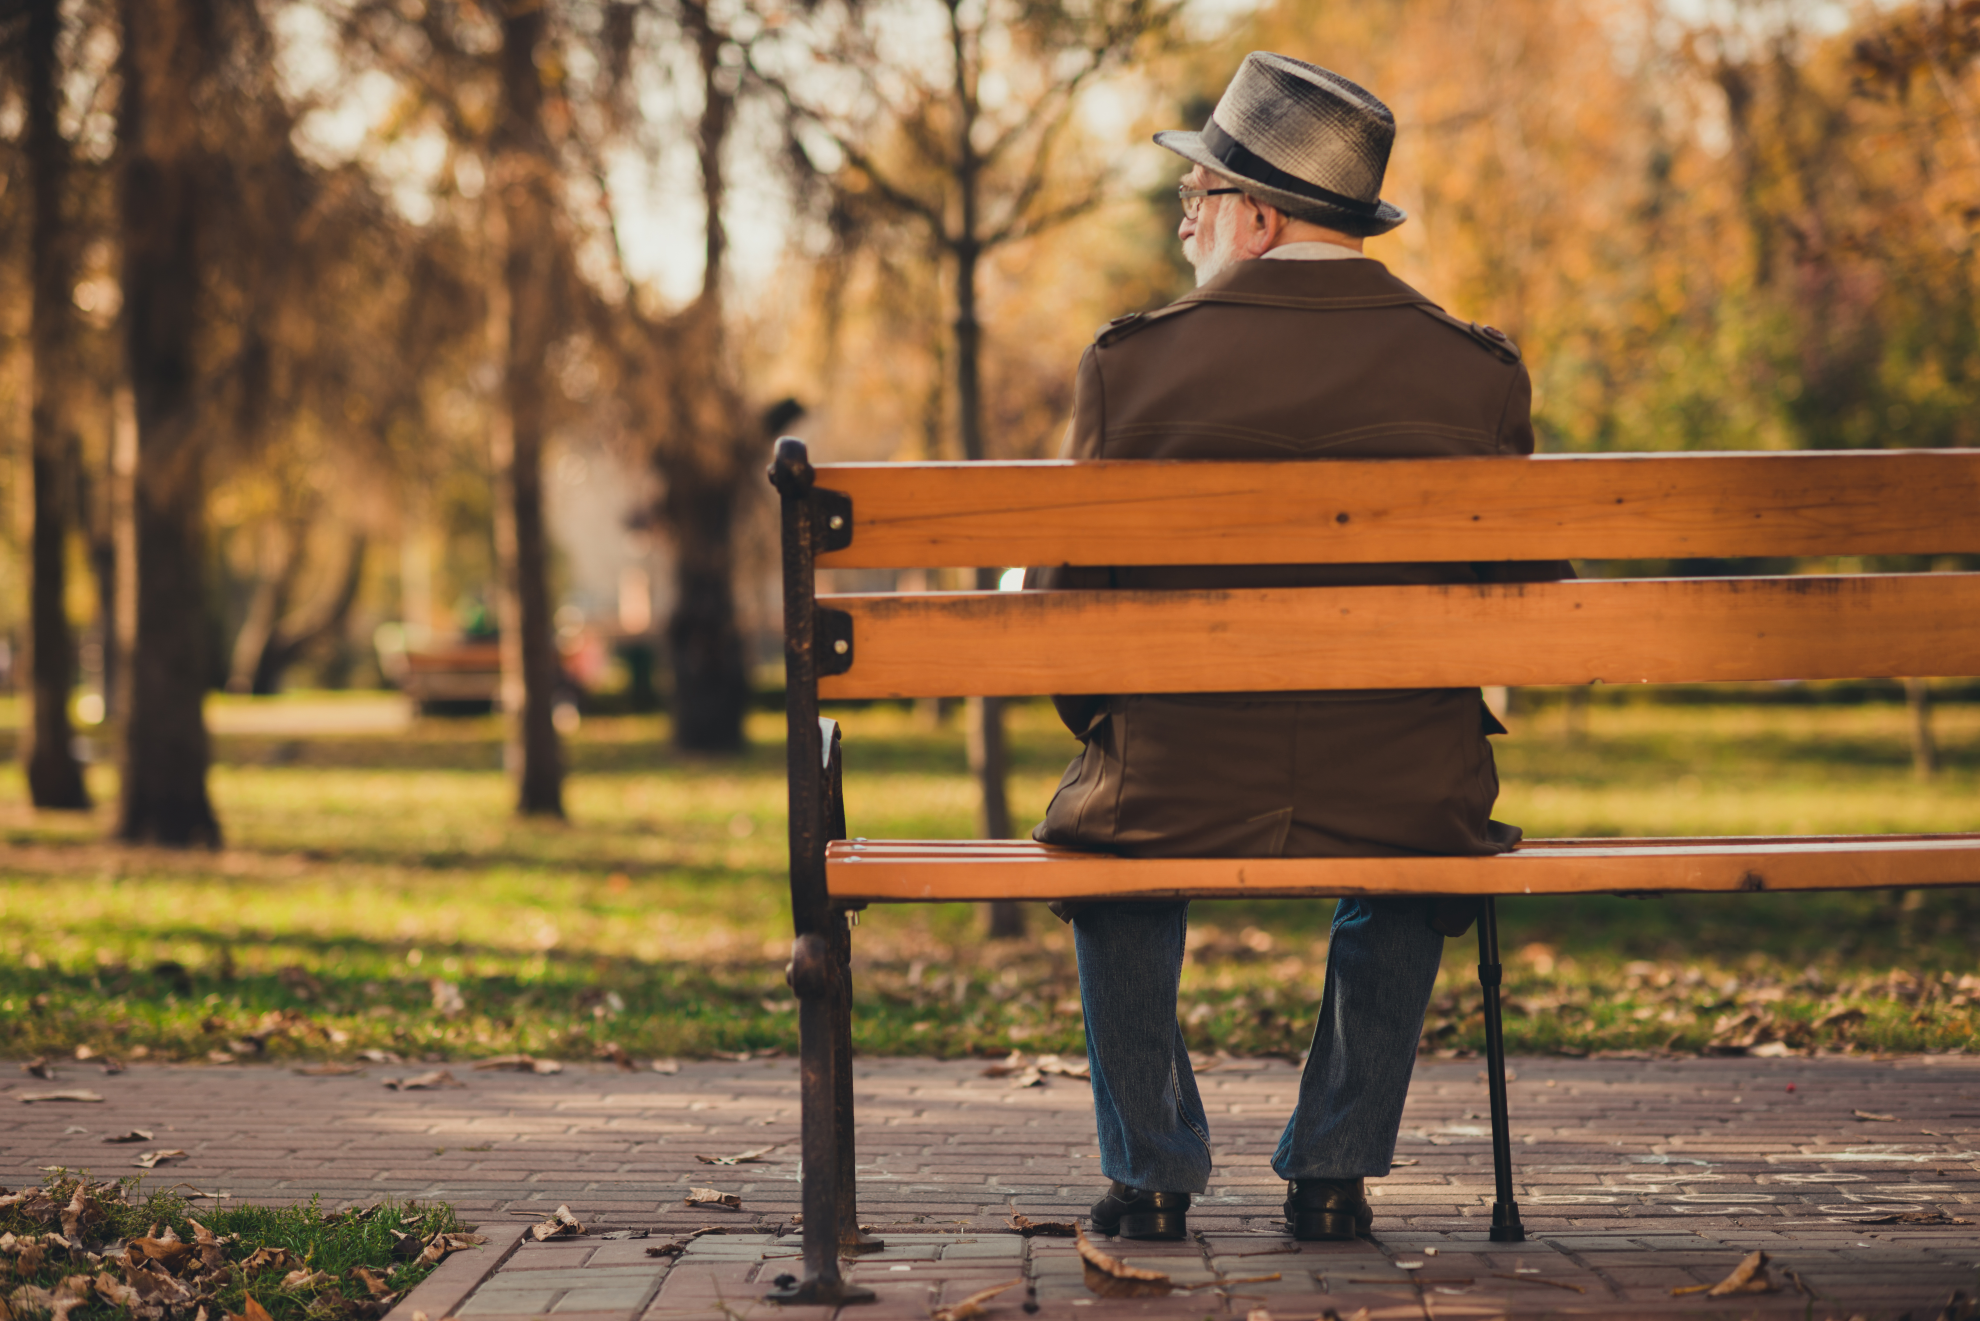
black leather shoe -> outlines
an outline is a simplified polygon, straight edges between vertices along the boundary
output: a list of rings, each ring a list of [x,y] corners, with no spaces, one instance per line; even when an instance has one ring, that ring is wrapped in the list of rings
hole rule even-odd
[[[1287,1230],[1297,1241],[1328,1241],[1349,1240],[1371,1233],[1373,1219],[1372,1210],[1365,1196],[1363,1180],[1357,1177],[1350,1179],[1318,1179],[1296,1180],[1289,1184],[1285,1207]]]
[[[1113,1180],[1108,1194],[1091,1207],[1090,1219],[1093,1229],[1098,1233],[1138,1240],[1182,1240],[1187,1238],[1186,1214],[1192,1200],[1189,1193],[1138,1190]]]

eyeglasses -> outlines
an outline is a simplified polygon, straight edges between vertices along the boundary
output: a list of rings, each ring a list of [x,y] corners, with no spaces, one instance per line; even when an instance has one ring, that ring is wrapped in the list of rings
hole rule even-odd
[[[1219,195],[1241,195],[1245,190],[1238,188],[1230,188],[1194,189],[1178,185],[1177,193],[1185,218],[1194,222],[1200,215],[1204,198]]]

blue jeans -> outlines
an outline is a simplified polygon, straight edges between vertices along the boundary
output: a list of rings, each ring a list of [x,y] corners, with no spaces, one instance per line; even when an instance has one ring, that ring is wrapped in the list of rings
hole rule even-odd
[[[1285,1180],[1386,1175],[1390,1166],[1425,1012],[1442,957],[1444,937],[1426,925],[1426,901],[1400,898],[1347,898],[1337,906],[1318,1021],[1295,1108],[1272,1161],[1275,1172]],[[1174,1012],[1184,953],[1188,903],[1122,903],[1090,904],[1073,919],[1103,1175],[1139,1189],[1201,1193],[1212,1166],[1208,1124]]]

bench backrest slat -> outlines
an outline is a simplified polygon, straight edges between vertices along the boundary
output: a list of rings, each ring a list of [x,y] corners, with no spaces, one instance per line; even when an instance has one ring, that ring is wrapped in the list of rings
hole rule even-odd
[[[817,484],[853,498],[853,538],[848,548],[820,555],[819,567],[1333,563],[1961,553],[1980,552],[1980,450],[1765,453],[1695,453],[1261,463],[1114,461],[972,464],[848,464],[819,466]]]
[[[1511,586],[1375,587],[1206,592],[1010,592],[823,596],[818,604],[853,616],[851,671],[820,679],[824,699],[1065,693],[1202,692],[1655,682],[1980,675],[1980,573],[1759,578],[1603,580]]]

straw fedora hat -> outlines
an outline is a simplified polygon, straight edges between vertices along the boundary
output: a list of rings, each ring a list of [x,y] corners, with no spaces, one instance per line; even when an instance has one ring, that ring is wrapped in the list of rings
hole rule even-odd
[[[1403,222],[1406,213],[1378,197],[1396,129],[1389,107],[1360,86],[1325,69],[1273,52],[1252,52],[1245,59],[1201,132],[1170,130],[1155,134],[1155,142],[1243,187],[1244,191],[1292,215],[1348,233],[1367,236],[1385,233]]]

